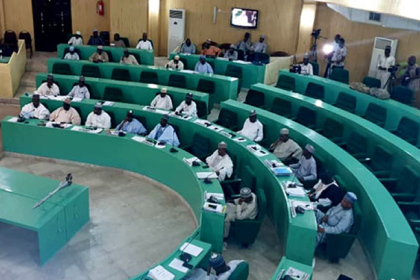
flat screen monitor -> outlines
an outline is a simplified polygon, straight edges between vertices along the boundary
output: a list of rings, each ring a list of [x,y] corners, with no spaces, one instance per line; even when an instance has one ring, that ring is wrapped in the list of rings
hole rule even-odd
[[[231,26],[242,28],[252,29],[256,29],[257,28],[259,12],[257,10],[238,8],[234,7],[231,11]]]

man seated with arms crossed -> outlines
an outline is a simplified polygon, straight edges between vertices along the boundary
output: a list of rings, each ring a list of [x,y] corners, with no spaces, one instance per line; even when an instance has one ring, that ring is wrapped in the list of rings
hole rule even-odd
[[[180,59],[179,55],[175,55],[173,60],[169,61],[166,65],[166,69],[177,70],[182,70],[184,69],[184,65],[182,61],[180,61]]]
[[[44,105],[40,103],[40,97],[37,93],[32,96],[32,103],[26,104],[22,109],[19,116],[24,118],[27,119],[35,119],[46,120],[49,118],[50,112],[46,109]]]
[[[337,183],[331,175],[329,171],[325,170],[319,177],[320,179],[316,185],[312,188],[308,194],[311,201],[320,203],[317,208],[323,212],[325,212],[330,208],[339,204],[342,198],[341,192],[339,187]]]
[[[174,128],[170,125],[168,123],[169,117],[168,115],[164,115],[161,119],[160,123],[156,125],[154,129],[149,133],[147,137],[156,140],[160,142],[169,144],[169,145],[178,147],[180,144],[179,140]]]
[[[298,162],[302,155],[302,150],[300,146],[296,142],[289,138],[289,131],[286,127],[280,130],[280,136],[277,141],[270,146],[269,150],[286,165],[294,164]]]
[[[97,47],[97,52],[94,53],[90,56],[89,61],[91,62],[98,63],[109,62],[109,58],[107,53],[104,51],[103,50],[103,46],[101,45]]]
[[[185,101],[182,101],[180,105],[176,108],[175,112],[177,115],[181,115],[181,113],[182,113],[189,116],[196,117],[197,117],[197,108],[196,103],[192,100],[193,98],[193,94],[191,93],[187,93]]]
[[[111,119],[109,115],[104,111],[102,109],[102,104],[97,102],[94,106],[94,110],[88,116],[86,121],[85,126],[98,128],[109,129],[111,128]]]
[[[79,114],[76,109],[72,108],[70,104],[71,104],[71,101],[68,97],[63,103],[63,107],[56,109],[50,116],[50,122],[63,123],[67,124],[80,125],[81,123],[81,119]]]
[[[259,120],[257,120],[257,115],[254,109],[250,113],[249,117],[245,122],[243,127],[242,130],[237,132],[237,133],[250,139],[255,142],[260,142],[263,138],[263,126]]]
[[[207,271],[201,268],[197,268],[192,271],[191,275],[186,278],[186,280],[228,280],[229,278],[237,268],[240,263],[245,262],[242,260],[232,260],[226,264],[224,259],[220,254],[213,253],[209,261],[209,265]],[[216,274],[211,274],[211,269],[213,268]]]
[[[68,97],[73,98],[90,99],[90,93],[88,89],[85,84],[85,80],[84,76],[80,76],[79,81],[77,86],[76,84],[67,96]]]
[[[49,74],[47,77],[47,82],[42,83],[35,92],[35,94],[38,94],[42,96],[56,96],[60,95],[60,90],[58,86],[54,83],[54,79],[52,74]]]
[[[173,106],[171,98],[168,94],[167,96],[167,90],[166,88],[162,88],[160,92],[152,101],[150,106],[155,108],[168,110],[172,110],[173,108]]]
[[[304,75],[313,75],[313,68],[312,64],[309,63],[309,54],[307,53],[304,54],[303,62],[304,63],[300,64],[301,68],[301,74]]]
[[[215,172],[218,177],[218,181],[223,181],[227,178],[231,177],[233,172],[233,163],[230,157],[226,152],[227,146],[228,145],[224,142],[220,142],[218,145],[218,149],[210,156],[206,158],[206,162],[207,164],[213,172]]]
[[[79,55],[75,52],[75,50],[74,46],[70,46],[69,51],[64,57],[64,60],[80,60],[80,59]]]
[[[317,246],[322,243],[326,241],[326,234],[337,234],[346,233],[350,232],[352,226],[354,222],[354,218],[352,209],[354,204],[357,200],[357,196],[351,192],[347,192],[340,204],[328,210],[326,214],[325,214],[319,210],[315,211],[318,227],[317,242]]]
[[[134,118],[133,112],[134,111],[130,110],[127,113],[126,117],[116,128],[116,130],[125,131],[123,132],[142,135],[146,135],[147,131],[141,122]]]
[[[206,58],[204,55],[200,55],[199,60],[200,61],[196,63],[195,68],[195,72],[207,74],[212,74],[214,73],[212,68],[210,64],[206,62]]]
[[[134,55],[131,55],[128,50],[129,49],[125,49],[124,52],[124,53],[120,61],[120,64],[135,65],[139,65],[138,61],[137,60]]]
[[[308,144],[307,144],[303,152],[303,156],[300,159],[298,163],[289,165],[289,166],[296,175],[296,179],[297,177],[301,183],[303,183],[307,181],[315,180],[317,179],[317,175],[316,162],[313,156],[312,155],[314,154],[315,150],[313,146]]]

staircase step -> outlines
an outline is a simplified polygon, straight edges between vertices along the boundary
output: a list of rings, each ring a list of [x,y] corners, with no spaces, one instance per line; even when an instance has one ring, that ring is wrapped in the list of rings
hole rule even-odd
[[[36,72],[25,72],[20,82],[20,86],[33,87],[37,86],[36,85],[36,83],[35,78],[38,73]]]

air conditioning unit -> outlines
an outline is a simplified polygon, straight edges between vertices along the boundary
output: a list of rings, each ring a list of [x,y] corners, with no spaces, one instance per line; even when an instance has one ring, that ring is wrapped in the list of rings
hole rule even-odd
[[[180,45],[184,42],[185,38],[185,17],[186,13],[184,9],[170,9],[169,12],[169,16],[168,39],[168,57],[171,52],[172,52]]]
[[[386,47],[387,46],[391,46],[391,56],[395,56],[397,48],[398,43],[398,39],[392,39],[380,37],[375,37],[370,66],[369,71],[369,76],[374,77],[376,77],[378,61],[380,56],[384,55],[384,51]]]

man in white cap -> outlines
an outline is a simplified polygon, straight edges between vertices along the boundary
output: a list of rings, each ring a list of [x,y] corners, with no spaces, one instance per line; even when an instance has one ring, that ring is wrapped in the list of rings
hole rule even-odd
[[[180,105],[176,108],[175,113],[179,115],[182,113],[189,116],[196,117],[197,117],[197,108],[196,104],[193,100],[193,94],[191,93],[187,93],[185,101],[182,101]]]
[[[147,34],[145,31],[142,36],[142,37],[141,41],[140,39],[136,47],[137,49],[148,50],[153,50],[153,47],[150,41],[151,40],[148,40]]]
[[[237,133],[250,139],[255,142],[260,142],[263,138],[263,126],[261,122],[257,119],[257,115],[254,109],[250,113],[249,118],[246,119],[243,126],[242,130],[238,131]]]
[[[380,55],[378,62],[376,77],[377,79],[381,80],[381,87],[383,88],[387,82],[391,74],[389,71],[395,64],[395,59],[391,54],[391,46],[387,45],[389,46],[386,46],[384,51],[384,55]]]
[[[212,68],[210,64],[207,61],[206,63],[206,59],[205,55],[201,55],[199,56],[199,60],[196,64],[195,67],[195,72],[207,74],[212,74],[214,73]]]
[[[109,60],[108,54],[104,51],[103,50],[103,46],[101,45],[100,44],[97,48],[97,52],[93,53],[90,57],[89,60],[90,62],[99,63],[108,62]]]
[[[301,68],[301,74],[304,75],[313,75],[313,68],[312,64],[309,63],[309,53],[306,53],[304,54],[303,63],[300,64]]]
[[[83,39],[81,35],[81,32],[79,31],[77,31],[74,37],[73,35],[68,42],[69,45],[75,46],[79,46],[83,45]]]
[[[144,126],[141,122],[134,118],[133,110],[129,110],[127,113],[126,117],[116,128],[116,130],[125,131],[123,132],[137,134],[141,135],[145,135],[147,132],[146,128]]]
[[[168,69],[175,70],[182,70],[184,69],[184,65],[182,61],[180,61],[180,57],[179,55],[175,55],[173,60],[169,61],[166,65],[167,70]]]
[[[280,135],[277,141],[272,144],[271,145],[269,150],[286,165],[293,164],[298,162],[302,155],[302,150],[300,146],[294,141],[289,137],[289,131],[286,127],[280,130]]]
[[[93,36],[91,36],[88,42],[88,45],[95,46],[101,46],[105,44],[103,40],[98,34],[98,30],[96,29],[94,29],[93,34]]]
[[[350,232],[352,226],[354,222],[354,217],[352,209],[354,204],[357,200],[357,196],[351,192],[347,192],[340,204],[336,206],[329,209],[326,214],[325,214],[319,210],[315,212],[318,225],[317,246],[325,241],[326,237],[326,234],[337,234],[346,233]]]
[[[88,89],[85,84],[85,80],[84,76],[80,76],[78,84],[79,85],[75,85],[67,96],[72,98],[89,99],[90,99],[90,93]]]
[[[20,113],[20,116],[26,119],[34,119],[47,120],[49,117],[50,113],[43,104],[40,103],[40,97],[37,93],[32,96],[32,102],[25,105],[22,109]]]
[[[218,149],[210,156],[206,158],[206,162],[213,172],[215,172],[218,177],[218,181],[223,181],[227,178],[231,177],[233,172],[233,163],[230,157],[226,152],[227,146],[228,145],[224,142],[220,142],[218,145]]]
[[[214,252],[209,260],[209,266],[207,271],[201,268],[197,268],[193,270],[191,274],[185,280],[228,280],[229,278],[241,263],[245,261],[241,260],[233,260],[226,263],[222,255],[215,253]],[[215,274],[210,274],[213,267]]]
[[[47,77],[47,81],[41,84],[35,92],[35,94],[39,94],[41,96],[56,96],[60,95],[60,89],[54,81],[54,78],[52,74],[49,74]]]
[[[159,94],[157,94],[155,98],[152,101],[150,106],[155,108],[168,110],[172,110],[173,108],[173,106],[171,98],[168,94],[167,96],[167,90],[166,88],[162,88]]]
[[[137,60],[134,56],[135,55],[130,54],[128,49],[124,49],[124,53],[120,61],[120,64],[135,65],[139,65],[139,64]]]
[[[237,220],[241,220],[250,219],[252,220],[256,218],[258,213],[258,208],[256,194],[252,193],[251,189],[245,187],[240,190],[240,197],[234,200],[233,203],[230,202],[226,204],[226,213],[224,225],[224,238],[227,238],[229,235],[231,223]]]
[[[262,53],[266,53],[267,49],[267,44],[265,42],[265,35],[261,35],[259,41],[253,44],[254,52]]]
[[[50,116],[50,120],[51,122],[64,123],[76,125],[80,125],[81,123],[81,119],[79,114],[76,109],[72,108],[71,105],[71,100],[68,98],[63,101],[63,106],[55,110]]]
[[[94,106],[94,110],[88,116],[86,121],[85,126],[89,127],[93,127],[106,129],[110,129],[111,127],[111,119],[109,115],[106,112],[102,110],[102,104],[97,102]]]
[[[307,144],[303,152],[303,156],[300,159],[298,163],[289,165],[289,166],[295,174],[301,183],[303,183],[306,181],[310,181],[315,180],[317,179],[317,175],[316,162],[313,156],[315,152],[315,150],[313,146],[309,144]]]
[[[80,58],[78,54],[78,53],[75,52],[75,50],[74,46],[70,46],[69,48],[69,52],[66,53],[64,57],[64,60],[80,60]]]
[[[178,147],[180,144],[178,137],[175,130],[172,126],[168,124],[169,116],[170,115],[163,115],[159,124],[157,124],[153,130],[149,133],[147,137],[156,140],[160,142],[169,144],[170,145]]]
[[[230,60],[230,61],[237,60],[238,58],[238,53],[237,53],[235,45],[231,44],[229,50],[225,53],[224,58],[226,58]]]

